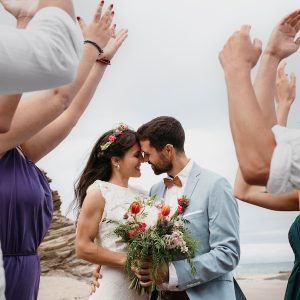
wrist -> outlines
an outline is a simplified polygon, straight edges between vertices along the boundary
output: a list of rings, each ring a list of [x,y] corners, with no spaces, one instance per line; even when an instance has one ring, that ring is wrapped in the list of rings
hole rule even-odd
[[[282,59],[276,52],[277,51],[275,51],[270,48],[266,48],[264,52],[263,53],[262,58],[265,59],[266,59],[272,62],[277,64],[278,65]]]
[[[250,68],[244,67],[246,68],[229,68],[226,70],[224,70],[226,83],[227,82],[232,81],[239,81],[242,79],[250,79],[251,77],[251,68]]]
[[[124,253],[120,253],[119,264],[120,267],[125,267],[126,262],[127,258],[127,255]]]
[[[29,22],[31,21],[32,17],[21,17],[17,18],[17,28],[22,29],[26,28]]]

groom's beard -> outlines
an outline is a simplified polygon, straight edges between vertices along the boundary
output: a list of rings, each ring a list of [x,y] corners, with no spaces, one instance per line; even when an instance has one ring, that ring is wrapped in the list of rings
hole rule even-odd
[[[148,163],[150,163],[154,173],[156,174],[154,175],[160,175],[160,174],[169,172],[173,167],[173,165],[171,161],[169,161],[162,159],[160,163],[154,164],[150,162]]]

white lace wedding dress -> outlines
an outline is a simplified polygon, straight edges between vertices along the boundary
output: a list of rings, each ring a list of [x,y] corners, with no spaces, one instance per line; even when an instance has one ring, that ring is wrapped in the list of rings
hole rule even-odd
[[[105,200],[105,206],[102,219],[99,225],[99,231],[97,241],[98,244],[113,251],[122,252],[126,252],[126,244],[118,242],[119,238],[112,233],[117,224],[105,222],[108,220],[114,220],[119,221],[123,219],[124,213],[137,196],[146,196],[144,192],[132,187],[125,188],[108,182],[97,180],[89,187],[88,191],[92,189],[100,189],[101,192]],[[103,275],[99,282],[100,286],[93,295],[90,296],[89,300],[145,300],[150,298],[147,295],[139,296],[135,290],[129,289],[129,281],[122,268],[111,267],[103,265],[100,272]]]

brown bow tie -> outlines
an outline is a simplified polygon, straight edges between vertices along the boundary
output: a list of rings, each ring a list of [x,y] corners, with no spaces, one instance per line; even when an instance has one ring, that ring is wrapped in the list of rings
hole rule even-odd
[[[182,183],[179,177],[177,176],[176,175],[173,179],[169,178],[165,178],[163,179],[164,183],[167,188],[170,188],[175,185],[175,186],[182,187]]]

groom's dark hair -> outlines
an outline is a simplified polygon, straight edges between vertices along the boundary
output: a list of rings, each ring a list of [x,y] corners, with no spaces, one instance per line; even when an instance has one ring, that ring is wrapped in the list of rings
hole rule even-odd
[[[160,151],[164,146],[168,144],[172,144],[177,151],[182,152],[184,151],[184,147],[185,137],[184,129],[179,121],[172,117],[166,116],[160,116],[146,123],[140,127],[137,131],[138,136],[140,140],[149,140],[151,146],[155,148]]]

